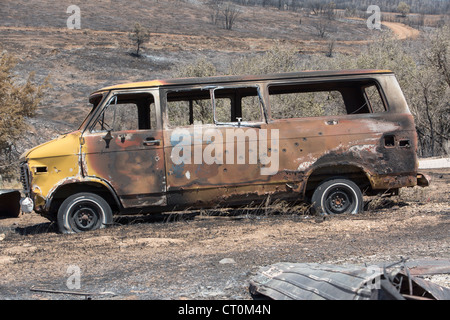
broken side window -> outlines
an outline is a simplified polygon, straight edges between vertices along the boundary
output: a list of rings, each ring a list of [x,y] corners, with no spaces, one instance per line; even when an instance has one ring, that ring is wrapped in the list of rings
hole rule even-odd
[[[215,87],[205,87],[205,88],[185,90],[169,91],[166,96],[167,113],[170,127],[187,126],[197,123],[223,125],[221,124],[244,122],[259,122],[263,121],[261,98],[257,87],[235,87],[231,88]]]
[[[138,93],[134,94],[119,94],[112,97],[92,128],[92,132],[111,131],[149,130],[152,129],[156,129],[156,113],[154,100],[152,95],[147,93]]]
[[[294,88],[289,88],[274,86],[269,86],[269,96],[271,108],[271,114],[273,119],[291,118],[312,117],[324,116],[341,115],[347,114],[346,107],[341,93],[335,90],[319,91],[295,91]]]
[[[356,114],[376,112],[384,112],[385,108],[378,88],[374,82],[369,80],[363,80],[359,81],[344,81],[297,84],[269,85],[269,97],[271,109],[271,115],[273,119],[293,118],[327,116],[336,116],[350,114]]]
[[[244,123],[260,122],[264,121],[262,99],[257,87],[235,87],[233,88],[219,88],[212,90],[212,97],[214,100],[214,109],[215,123],[219,125],[222,124],[243,122]]]
[[[364,88],[364,91],[372,113],[378,113],[385,112],[386,108],[384,104],[378,88],[375,84],[373,84]]]
[[[189,90],[180,90],[167,92],[166,101],[167,113],[170,127],[188,126],[198,122],[205,123],[213,123],[213,117],[210,99],[209,90],[203,89],[193,89]]]

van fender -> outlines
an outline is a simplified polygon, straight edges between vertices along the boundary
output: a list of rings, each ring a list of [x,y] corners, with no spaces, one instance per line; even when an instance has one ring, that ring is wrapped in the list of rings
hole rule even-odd
[[[83,177],[77,176],[68,177],[63,179],[56,184],[54,186],[48,193],[44,207],[45,211],[49,211],[54,197],[62,187],[72,184],[79,184],[88,183],[92,185],[94,184],[100,185],[108,191],[114,200],[116,205],[120,208],[122,205],[119,198],[116,193],[112,186],[105,180],[97,177],[87,176]]]
[[[321,163],[320,165],[313,165],[309,170],[305,172],[305,180],[306,182],[304,187],[303,194],[305,194],[308,186],[314,176],[318,176],[319,177],[323,175],[326,178],[316,182],[318,183],[333,177],[349,177],[351,180],[351,176],[356,174],[363,173],[365,178],[370,184],[373,188],[376,178],[374,173],[372,172],[365,166],[360,163],[346,160],[348,161],[337,161]]]

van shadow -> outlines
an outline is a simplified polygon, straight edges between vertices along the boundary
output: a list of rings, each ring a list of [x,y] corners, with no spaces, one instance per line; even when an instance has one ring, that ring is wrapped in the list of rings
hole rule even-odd
[[[155,213],[143,215],[128,215],[118,216],[114,217],[113,225],[127,225],[140,224],[163,223],[168,223],[182,221],[187,221],[194,220],[196,216],[200,215],[200,211],[194,211],[190,212],[174,213],[167,214],[169,213]]]
[[[264,211],[259,208],[247,208],[244,209],[240,208],[224,208],[200,210],[196,209],[186,210],[178,212],[142,214],[138,215],[126,215],[114,217],[113,225],[123,225],[161,223],[186,222],[195,220],[198,217],[227,217],[233,220],[238,220],[246,218],[250,216],[257,216],[264,215]]]
[[[199,216],[205,213],[203,211],[195,210],[190,211],[177,212],[165,213],[157,213],[137,215],[131,215],[115,216],[112,224],[106,227],[110,228],[116,226],[126,225],[143,224],[168,223],[193,221],[198,216]],[[8,227],[7,229],[17,234],[26,236],[31,235],[54,233],[59,233],[57,222],[46,222],[33,225],[19,227]],[[208,215],[219,215],[222,213],[208,212]],[[0,229],[1,232],[6,230]]]
[[[56,233],[58,232],[57,228],[57,224],[54,222],[48,222],[44,223],[41,223],[34,225],[22,227],[17,227],[13,229],[16,234],[28,236],[26,235],[32,235],[50,233]]]
[[[261,217],[288,214],[294,214],[294,211],[284,212],[287,210],[279,210],[279,208],[264,208],[260,206],[247,206],[237,208],[227,207],[204,209],[187,209],[183,211],[175,212],[156,213],[133,215],[114,216],[114,220],[113,225],[127,225],[140,224],[163,223],[184,222],[193,221],[197,218],[203,219],[209,217],[225,217],[231,220],[248,220],[261,219]],[[303,211],[295,211],[296,215],[304,213]]]

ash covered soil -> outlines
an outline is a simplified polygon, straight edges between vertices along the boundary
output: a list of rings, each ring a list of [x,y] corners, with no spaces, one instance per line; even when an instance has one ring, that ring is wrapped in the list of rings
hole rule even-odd
[[[427,172],[433,179],[430,188],[417,187],[401,190],[399,197],[367,199],[367,209],[363,214],[320,217],[308,215],[298,207],[287,207],[280,203],[269,207],[243,208],[236,210],[208,210],[158,215],[116,218],[115,225],[105,229],[82,234],[66,235],[58,234],[54,225],[35,214],[21,214],[18,218],[0,219],[0,299],[84,299],[84,296],[48,293],[30,290],[34,288],[69,291],[66,283],[73,284],[74,266],[80,270],[80,289],[74,291],[105,294],[90,296],[95,299],[250,299],[249,280],[263,266],[283,261],[343,264],[372,264],[382,262],[396,262],[402,257],[412,260],[450,260],[450,210],[449,195],[450,169],[437,169]],[[433,282],[450,287],[450,274],[442,274],[431,277]]]

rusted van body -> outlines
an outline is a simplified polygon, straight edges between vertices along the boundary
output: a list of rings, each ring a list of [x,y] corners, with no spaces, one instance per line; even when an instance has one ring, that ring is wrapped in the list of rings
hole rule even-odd
[[[414,121],[394,74],[386,70],[350,70],[305,72],[259,76],[230,76],[161,80],[123,84],[98,90],[89,97],[93,108],[78,130],[30,150],[22,156],[21,175],[25,193],[33,200],[36,212],[58,222],[61,231],[67,233],[96,229],[111,223],[113,214],[147,213],[197,207],[234,206],[265,199],[307,200],[311,202],[317,211],[327,213],[356,213],[362,211],[362,195],[390,191],[395,192],[400,188],[426,184],[421,177],[418,181],[417,140]]]

